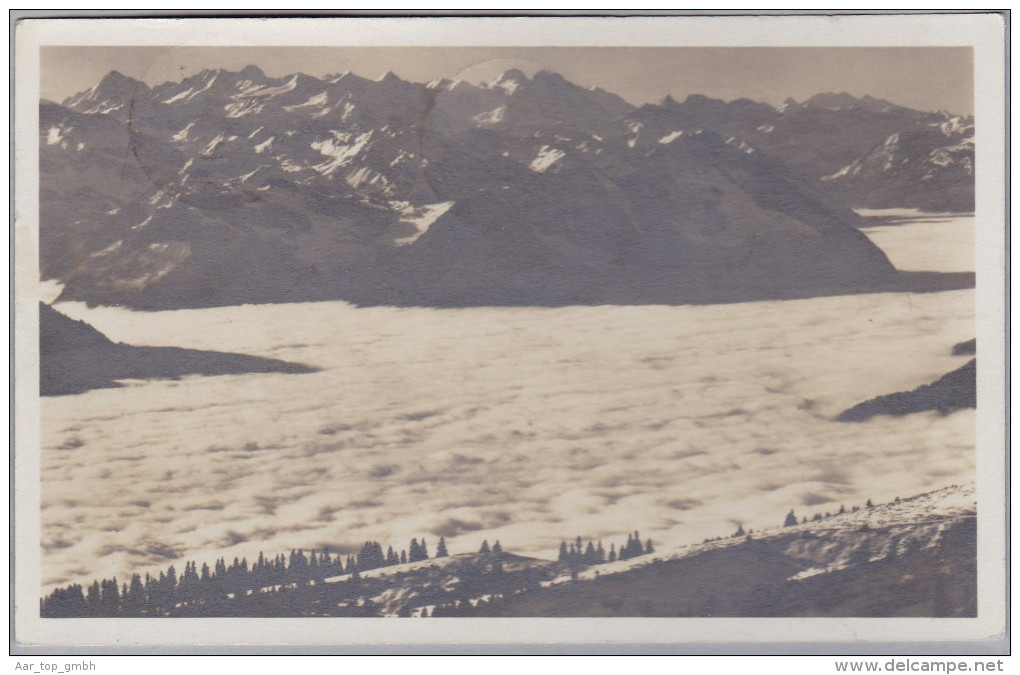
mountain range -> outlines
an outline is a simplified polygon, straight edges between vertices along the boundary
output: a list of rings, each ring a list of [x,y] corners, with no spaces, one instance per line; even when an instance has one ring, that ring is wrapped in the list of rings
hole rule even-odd
[[[776,108],[744,99],[728,102],[698,96],[635,107],[610,92],[575,85],[554,73],[509,71],[487,85],[439,79],[426,84],[405,81],[390,73],[375,81],[347,73],[318,78],[299,73],[274,79],[252,65],[240,71],[210,70],[153,87],[113,71],[95,86],[62,102],[40,102],[41,276],[64,283],[62,299],[154,309],[330,299],[366,304],[458,306],[475,305],[717,302],[859,291],[895,282],[897,274],[882,252],[858,231],[854,208],[901,206],[944,211],[973,209],[973,122],[970,118],[911,110],[871,98],[827,93]]]

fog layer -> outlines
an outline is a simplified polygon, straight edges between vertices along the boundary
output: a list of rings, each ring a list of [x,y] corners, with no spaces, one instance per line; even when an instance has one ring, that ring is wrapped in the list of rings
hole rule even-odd
[[[321,371],[307,374],[257,374],[129,382],[129,386],[43,400],[42,467],[43,585],[149,570],[178,559],[202,560],[329,546],[333,552],[356,549],[368,538],[405,548],[411,537],[447,538],[451,553],[475,550],[484,538],[516,553],[554,556],[561,539],[580,535],[617,543],[636,527],[662,547],[729,533],[737,527],[776,526],[792,507],[799,516],[921,492],[973,479],[974,411],[875,418],[860,424],[839,424],[831,419],[858,402],[932,381],[967,361],[950,353],[953,344],[974,337],[973,291],[923,294],[880,294],[708,306],[622,306],[549,308],[359,308],[340,302],[253,306],[147,313],[60,303],[59,311],[91,323],[115,342],[235,352],[307,364]],[[966,270],[973,256],[971,220],[962,217],[949,223],[901,225],[868,232],[901,269]]]

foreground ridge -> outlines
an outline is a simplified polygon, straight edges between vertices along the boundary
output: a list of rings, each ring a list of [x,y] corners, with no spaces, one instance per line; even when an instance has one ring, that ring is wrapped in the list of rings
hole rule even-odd
[[[135,575],[119,589],[116,579],[93,582],[86,591],[79,583],[57,590],[40,601],[42,617],[339,616],[974,616],[976,612],[976,567],[974,485],[952,487],[880,505],[869,503],[799,522],[791,510],[781,527],[737,533],[670,550],[656,551],[651,542],[642,545],[637,531],[607,557],[602,543],[564,542],[559,561],[549,561],[515,555],[485,541],[477,553],[450,555],[442,537],[431,559],[424,539],[398,554],[391,547],[384,555],[378,542],[366,542],[358,555],[331,555],[328,551],[296,552],[254,562],[217,560],[213,569],[188,562],[180,578],[172,565],[157,577]]]

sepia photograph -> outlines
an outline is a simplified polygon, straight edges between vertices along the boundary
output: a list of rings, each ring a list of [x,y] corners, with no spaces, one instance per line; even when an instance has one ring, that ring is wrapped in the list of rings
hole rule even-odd
[[[18,631],[32,644],[234,644],[233,632],[205,636],[192,620],[221,618],[242,635],[248,619],[276,619],[262,643],[461,642],[442,619],[456,617],[485,644],[507,625],[514,640],[672,642],[708,629],[716,642],[968,639],[994,637],[1005,625],[1004,237],[1002,23],[991,15],[822,18],[493,19],[125,20],[35,21],[19,45],[17,217],[14,239],[18,400],[14,462]],[[854,636],[834,633],[822,619],[862,619]],[[752,618],[738,637],[717,621]],[[549,634],[534,619],[561,619]]]

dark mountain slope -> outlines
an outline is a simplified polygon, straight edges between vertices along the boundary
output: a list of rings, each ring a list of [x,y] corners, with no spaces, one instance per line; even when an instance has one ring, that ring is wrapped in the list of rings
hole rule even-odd
[[[75,394],[92,389],[120,386],[115,381],[128,379],[167,378],[175,379],[189,374],[212,375],[237,374],[258,372],[299,373],[315,372],[307,366],[254,356],[166,347],[136,347],[114,343],[85,322],[73,320],[44,304],[40,304],[40,394],[44,396]]]
[[[930,384],[920,386],[909,392],[901,392],[877,397],[859,404],[841,413],[835,420],[845,422],[855,422],[864,421],[876,415],[905,415],[919,412],[934,411],[945,414],[961,409],[976,408],[976,359],[971,359],[966,365],[943,376]]]

